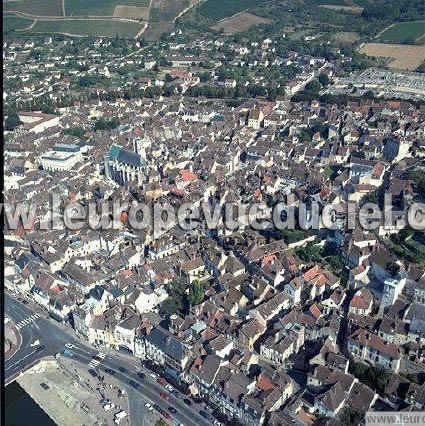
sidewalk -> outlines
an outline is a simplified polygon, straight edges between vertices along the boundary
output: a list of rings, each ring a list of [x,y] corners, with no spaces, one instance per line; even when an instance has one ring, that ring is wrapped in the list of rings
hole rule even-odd
[[[11,320],[4,326],[4,331],[5,341],[6,339],[10,342],[10,346],[4,354],[5,361],[9,360],[19,349],[22,343],[22,337],[15,325]],[[5,347],[6,350],[6,344]]]

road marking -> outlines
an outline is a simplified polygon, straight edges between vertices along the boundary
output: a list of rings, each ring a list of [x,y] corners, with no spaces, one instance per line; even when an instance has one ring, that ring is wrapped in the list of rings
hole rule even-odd
[[[35,313],[22,320],[18,323],[16,325],[17,329],[20,329],[25,326],[28,325],[33,322],[40,317],[40,315],[36,313]]]
[[[37,353],[38,350],[37,349],[32,352],[31,352],[23,357],[19,359],[20,360],[16,362],[8,367],[5,368],[5,370],[7,370],[19,364],[23,360],[32,355],[36,353]]]
[[[100,358],[103,359],[105,359],[106,355],[105,353],[100,352],[96,355]]]
[[[100,363],[100,361],[93,359],[89,362],[89,364],[88,365],[94,368],[96,368]]]

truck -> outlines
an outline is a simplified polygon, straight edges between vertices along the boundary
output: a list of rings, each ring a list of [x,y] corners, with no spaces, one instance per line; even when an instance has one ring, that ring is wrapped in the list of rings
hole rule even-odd
[[[125,410],[120,410],[122,411],[116,412],[114,418],[114,422],[115,424],[119,424],[121,420],[127,416],[127,412],[126,414]]]

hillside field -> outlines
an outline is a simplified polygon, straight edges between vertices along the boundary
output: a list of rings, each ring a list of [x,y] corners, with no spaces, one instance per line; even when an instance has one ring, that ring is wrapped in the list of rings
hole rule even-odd
[[[10,31],[23,29],[28,27],[32,24],[33,20],[19,17],[15,16],[10,16],[4,15],[3,18],[3,31],[6,32]]]
[[[78,15],[93,16],[112,16],[117,5],[124,6],[135,6],[148,7],[150,2],[149,0],[76,0],[65,0],[65,12],[66,16],[74,16]]]
[[[33,28],[32,27],[31,32],[58,33],[63,33],[82,36],[96,35],[108,37],[113,37],[117,34],[124,37],[134,38],[138,32],[142,29],[144,24],[134,22],[116,21],[104,19],[89,20],[80,19],[82,20],[53,20],[37,21]]]
[[[218,31],[223,30],[227,34],[231,34],[246,30],[254,25],[265,24],[270,24],[274,22],[273,20],[266,18],[260,17],[251,13],[247,12],[243,12],[229,18],[222,20],[213,26],[212,28]]]
[[[425,34],[425,21],[413,21],[411,22],[405,22],[397,23],[391,26],[379,35],[378,39],[379,41],[398,42],[402,42],[409,38],[411,38],[415,40],[421,37]]]
[[[253,7],[266,2],[267,0],[208,0],[197,8],[197,12],[206,17],[216,21],[226,18]]]
[[[2,2],[3,7],[3,11],[15,11],[33,15],[46,16],[63,16],[62,4],[62,0],[18,0],[14,1]]]
[[[389,65],[390,68],[402,70],[414,70],[425,61],[425,48],[422,46],[376,43],[366,43],[361,47],[360,52],[369,56],[381,57],[386,58],[391,58]]]

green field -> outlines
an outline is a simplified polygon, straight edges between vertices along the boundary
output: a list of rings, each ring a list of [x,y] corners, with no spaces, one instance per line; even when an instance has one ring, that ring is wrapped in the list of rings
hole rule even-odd
[[[404,22],[395,24],[383,32],[378,38],[379,41],[394,42],[403,42],[410,38],[414,40],[421,37],[425,34],[425,21],[413,21],[411,22]]]
[[[117,35],[130,38],[134,38],[138,31],[143,28],[143,25],[135,22],[123,22],[104,19],[105,20],[96,20],[81,19],[81,20],[39,21],[38,20],[30,32],[53,33],[64,33],[73,35],[90,36],[96,36],[113,37]]]
[[[190,3],[189,0],[163,0],[162,6],[161,10],[160,21],[171,21],[187,7],[188,7]]]
[[[197,11],[202,15],[213,20],[213,21],[217,21],[233,15],[240,12],[266,2],[268,0],[208,0],[204,3],[198,7]]]
[[[150,5],[150,0],[65,0],[65,12],[66,16],[84,15],[89,16],[112,16],[114,10],[116,5],[129,6],[142,6],[146,7]]]
[[[173,28],[173,24],[171,22],[167,21],[159,21],[157,22],[149,22],[147,29],[145,31],[142,36],[145,40],[150,41],[156,41],[160,38],[163,33],[169,31]]]
[[[344,6],[353,5],[351,4],[346,4],[348,3],[344,0],[303,0],[304,3],[311,6],[327,5],[340,6]]]
[[[63,16],[62,5],[62,0],[16,0],[18,1],[3,2],[3,11],[17,11],[34,15],[47,16]]]
[[[29,27],[33,21],[32,20],[19,17],[15,16],[3,16],[3,32],[6,33],[6,32],[15,30],[19,29],[23,29]]]

